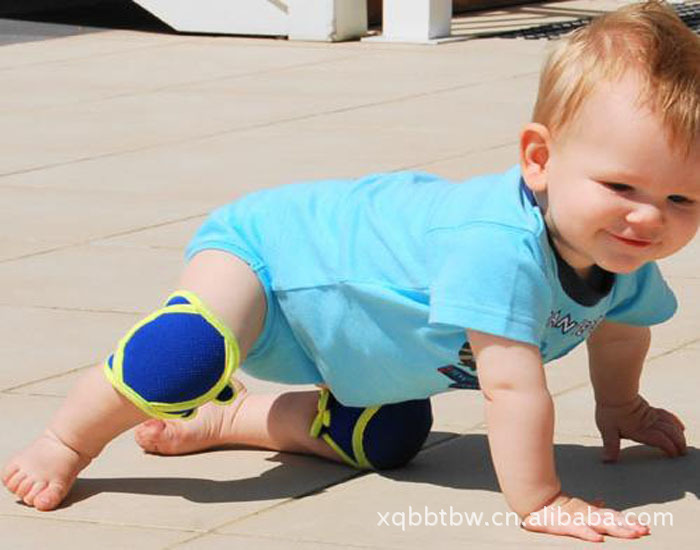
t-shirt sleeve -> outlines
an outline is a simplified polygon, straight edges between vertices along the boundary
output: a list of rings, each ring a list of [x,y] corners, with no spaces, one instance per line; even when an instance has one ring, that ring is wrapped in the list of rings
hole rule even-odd
[[[552,300],[552,292],[542,265],[541,251],[536,236],[524,230],[488,223],[477,223],[454,229],[434,229],[427,235],[430,278],[430,323],[453,325],[539,346]]]
[[[606,319],[616,322],[634,325],[646,326],[661,323],[673,316],[677,308],[676,298],[664,279],[656,263],[651,261],[632,273],[618,276],[613,291],[612,306],[606,315]]]

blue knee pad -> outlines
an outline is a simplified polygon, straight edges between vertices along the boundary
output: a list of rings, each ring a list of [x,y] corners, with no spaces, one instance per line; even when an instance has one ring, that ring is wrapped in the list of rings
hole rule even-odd
[[[366,408],[360,407],[348,407],[339,403],[328,389],[322,389],[319,396],[318,413],[313,422],[309,434],[314,437],[321,437],[348,465],[361,469],[384,469],[400,467],[409,462],[420,450],[428,435],[432,424],[432,413],[429,399],[415,400]]]
[[[192,418],[198,407],[210,400],[223,405],[232,402],[235,397],[231,377],[239,362],[239,349],[233,333],[207,309],[194,293],[179,290],[169,297],[165,306],[136,324],[119,343],[115,352],[108,359],[104,367],[105,375],[117,390],[148,415],[159,418]]]

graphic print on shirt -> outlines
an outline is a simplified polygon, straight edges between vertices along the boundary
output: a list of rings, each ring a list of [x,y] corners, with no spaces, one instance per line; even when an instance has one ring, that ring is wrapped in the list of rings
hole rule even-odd
[[[584,319],[576,320],[572,318],[570,313],[563,314],[561,310],[555,311],[551,311],[550,316],[547,322],[547,327],[558,329],[564,335],[568,335],[572,333],[574,337],[586,339],[604,318],[604,314],[594,319]]]
[[[453,365],[447,365],[436,369],[441,373],[449,378],[453,381],[449,386],[450,388],[461,389],[480,389],[476,372],[476,363],[469,343],[465,342],[462,346],[459,352],[459,366]]]

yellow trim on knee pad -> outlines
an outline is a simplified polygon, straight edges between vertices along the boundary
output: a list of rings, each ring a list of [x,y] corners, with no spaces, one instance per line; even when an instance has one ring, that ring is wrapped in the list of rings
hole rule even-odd
[[[379,406],[367,407],[363,412],[362,412],[353,429],[352,442],[353,451],[358,462],[361,468],[375,469],[366,456],[364,449],[363,439],[365,430],[368,424],[381,407]]]
[[[369,407],[362,412],[353,429],[352,438],[352,447],[356,460],[352,459],[332,438],[329,433],[321,433],[324,427],[326,428],[330,427],[331,419],[331,413],[327,408],[330,391],[326,388],[321,388],[319,395],[318,406],[318,411],[316,416],[312,422],[309,432],[310,436],[316,438],[321,437],[341,458],[346,464],[357,469],[375,469],[368,459],[364,451],[363,439],[365,430],[372,417],[377,413],[381,406]]]
[[[116,389],[136,406],[150,416],[166,419],[177,418],[182,418],[182,411],[192,409],[196,411],[186,418],[193,418],[198,407],[209,401],[215,400],[216,396],[231,382],[231,377],[239,365],[240,357],[240,350],[236,339],[232,331],[211,312],[195,294],[189,291],[179,290],[169,296],[165,303],[176,297],[184,297],[190,304],[174,304],[166,306],[154,312],[134,325],[129,331],[119,342],[113,356],[111,369],[106,360],[102,370],[108,380]],[[134,334],[142,327],[162,315],[171,313],[185,313],[201,315],[209,324],[215,328],[224,339],[225,345],[225,364],[224,369],[218,381],[204,394],[194,399],[176,403],[166,403],[150,402],[145,399],[123,381],[123,360],[125,347]],[[232,397],[225,401],[216,400],[215,403],[223,405],[231,403],[237,397],[234,390]]]

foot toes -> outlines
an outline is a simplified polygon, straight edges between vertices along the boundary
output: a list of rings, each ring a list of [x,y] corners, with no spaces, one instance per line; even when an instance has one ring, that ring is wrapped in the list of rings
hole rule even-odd
[[[30,491],[36,482],[32,477],[26,476],[20,484],[19,484],[14,492],[20,499],[24,499],[25,495],[27,495]]]
[[[19,469],[16,473],[9,478],[6,484],[7,487],[11,492],[16,493],[18,488],[25,478],[26,480],[27,474]]]
[[[58,484],[50,484],[34,498],[34,506],[37,510],[44,511],[54,510],[62,500],[64,496],[65,492]]]
[[[42,490],[46,488],[47,482],[42,480],[34,483],[28,493],[23,496],[23,500],[27,505],[32,506],[35,498]]]
[[[140,446],[146,450],[152,450],[156,448],[156,441],[160,439],[166,427],[166,424],[163,420],[148,420],[137,427],[134,435],[137,442]]]
[[[20,466],[14,462],[5,466],[3,470],[2,481],[7,486],[11,478],[20,470]]]
[[[161,420],[152,419],[146,421],[139,425],[136,429],[135,434],[137,438],[146,440],[154,437],[158,437],[162,433],[166,426],[165,421]]]

